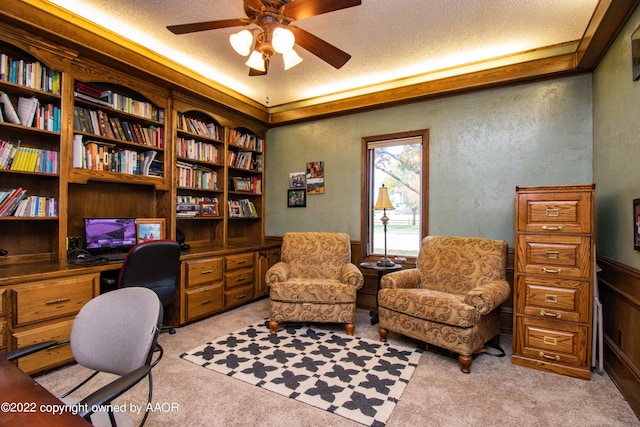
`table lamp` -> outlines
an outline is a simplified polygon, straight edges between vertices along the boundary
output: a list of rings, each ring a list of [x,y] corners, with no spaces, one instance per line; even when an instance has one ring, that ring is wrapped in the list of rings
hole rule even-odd
[[[394,262],[390,260],[387,256],[387,224],[389,219],[386,214],[387,209],[391,210],[395,209],[390,200],[388,193],[388,189],[382,183],[382,187],[379,190],[378,198],[374,207],[374,210],[383,210],[383,215],[381,219],[384,226],[384,257],[377,262],[378,266],[386,267],[393,266]]]

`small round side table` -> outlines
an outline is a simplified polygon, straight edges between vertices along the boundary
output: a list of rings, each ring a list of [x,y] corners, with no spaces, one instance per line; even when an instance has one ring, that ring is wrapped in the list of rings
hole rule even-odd
[[[402,265],[395,263],[391,266],[381,266],[376,263],[378,262],[360,262],[360,267],[377,271],[378,275],[378,280],[376,296],[376,311],[370,311],[371,319],[371,325],[377,324],[379,320],[378,315],[378,292],[381,288],[381,280],[384,274],[396,271],[402,269]]]

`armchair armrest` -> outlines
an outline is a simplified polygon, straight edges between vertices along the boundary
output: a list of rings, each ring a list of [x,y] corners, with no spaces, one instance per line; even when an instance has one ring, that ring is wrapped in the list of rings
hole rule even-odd
[[[384,275],[381,280],[381,288],[403,288],[408,289],[420,287],[421,279],[420,274],[418,269],[414,268],[412,269],[402,270]]]
[[[485,315],[499,306],[509,297],[511,290],[507,280],[495,280],[469,290],[464,299],[465,303],[474,306],[480,315]]]
[[[51,341],[47,341],[26,346],[21,348],[12,350],[4,353],[0,356],[5,358],[6,360],[11,361],[24,357],[43,350],[67,343],[69,341],[60,342],[53,340],[49,340]]]
[[[354,286],[356,289],[360,289],[364,284],[364,278],[360,270],[353,263],[349,263],[342,266],[341,277],[341,282],[347,284]]]
[[[287,280],[289,276],[289,268],[287,263],[280,261],[269,268],[266,274],[266,282],[268,286],[279,282],[283,282]]]

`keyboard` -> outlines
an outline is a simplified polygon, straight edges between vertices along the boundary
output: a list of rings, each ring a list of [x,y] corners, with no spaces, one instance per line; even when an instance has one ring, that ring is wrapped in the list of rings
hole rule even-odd
[[[127,254],[128,253],[106,253],[108,254],[103,254],[99,255],[99,258],[106,260],[111,262],[122,261],[126,258]]]

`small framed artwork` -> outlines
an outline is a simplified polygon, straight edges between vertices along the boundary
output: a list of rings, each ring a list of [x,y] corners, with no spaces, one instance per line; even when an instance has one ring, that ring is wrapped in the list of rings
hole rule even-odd
[[[219,216],[218,203],[213,201],[209,201],[205,202],[201,202],[199,203],[200,209],[200,215],[204,217],[215,217]]]
[[[155,240],[160,240],[165,238],[165,218],[136,218],[137,238],[138,243]]]
[[[307,190],[309,195],[320,194],[324,194],[325,173],[324,172],[324,161],[317,161],[313,162],[308,162],[306,166]]]
[[[633,199],[633,212],[634,234],[634,250],[640,250],[640,199]]]
[[[632,72],[633,80],[638,80],[640,77],[640,26],[634,32],[631,37],[632,67]]]
[[[306,177],[305,172],[295,172],[289,174],[289,187],[292,188],[305,188],[306,186]]]
[[[288,189],[287,195],[288,207],[306,207],[306,189]]]
[[[240,192],[249,192],[251,191],[250,184],[250,180],[247,178],[242,178],[234,177],[233,179],[234,187],[235,191]]]

